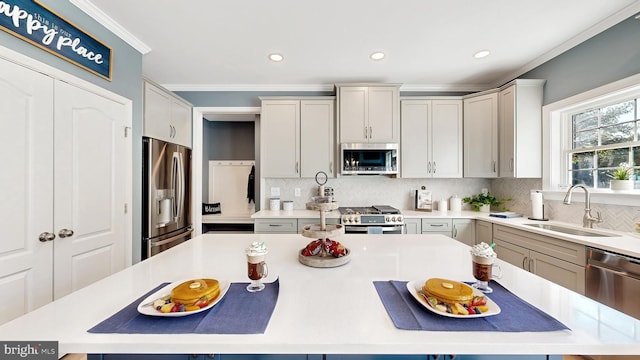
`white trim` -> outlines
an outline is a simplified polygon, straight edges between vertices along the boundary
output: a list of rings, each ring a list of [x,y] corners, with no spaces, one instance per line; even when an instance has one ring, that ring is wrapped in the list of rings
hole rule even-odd
[[[260,91],[262,92],[275,91],[317,92],[333,92],[336,84],[162,84],[160,85],[169,90],[178,92],[182,91],[223,92]],[[401,92],[476,92],[491,89],[493,85],[487,84],[404,84],[399,87]]]
[[[193,235],[194,237],[202,234],[203,215],[202,214],[202,185],[203,175],[203,123],[205,114],[260,114],[262,107],[194,107],[192,121],[193,134],[192,143],[192,210],[192,226],[194,230]]]
[[[543,115],[543,175],[542,179],[544,196],[551,200],[562,200],[569,184],[563,184],[562,173],[567,171],[563,158],[563,140],[567,132],[566,122],[568,114],[589,105],[599,105],[612,99],[626,96],[630,93],[640,91],[640,74],[631,76],[544,106],[542,107]],[[594,195],[591,200],[596,203],[635,206],[640,202],[640,190],[624,192],[613,192],[607,189],[589,189],[590,193]]]
[[[143,55],[147,54],[151,52],[151,48],[110,17],[89,0],[69,0],[70,2],[107,29],[141,53]]]
[[[581,33],[559,45],[520,68],[502,77],[495,82],[494,87],[497,87],[516,78],[521,75],[556,57],[568,50],[576,46],[598,34],[632,16],[640,11],[640,2],[635,2],[630,5],[597,23]]]

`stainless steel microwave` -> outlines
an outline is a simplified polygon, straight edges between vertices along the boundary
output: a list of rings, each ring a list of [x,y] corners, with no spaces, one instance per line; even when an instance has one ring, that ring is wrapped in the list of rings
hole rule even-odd
[[[393,175],[398,173],[398,144],[394,143],[341,143],[340,160],[341,175]]]

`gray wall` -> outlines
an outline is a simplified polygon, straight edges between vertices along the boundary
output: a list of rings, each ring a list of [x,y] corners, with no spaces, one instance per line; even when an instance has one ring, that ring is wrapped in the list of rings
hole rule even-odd
[[[593,37],[521,76],[521,78],[530,78],[547,79],[543,103],[546,105],[606,84],[640,73],[640,21],[632,17]]]
[[[255,160],[255,123],[242,121],[211,121],[203,120],[203,167],[202,172],[203,176],[202,191],[202,196],[203,202],[207,202],[208,196],[209,177],[208,160]]]
[[[5,32],[0,32],[0,45],[35,59],[132,100],[133,112],[133,202],[132,206],[133,216],[133,258],[135,262],[140,259],[141,224],[141,165],[142,104],[142,57],[140,53],[99,24],[83,12],[66,0],[42,0],[41,3],[112,48],[113,53],[112,76],[112,81],[107,81],[72,64]]]

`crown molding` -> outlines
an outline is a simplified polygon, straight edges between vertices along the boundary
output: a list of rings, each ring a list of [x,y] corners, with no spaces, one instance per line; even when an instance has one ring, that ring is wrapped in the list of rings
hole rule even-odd
[[[130,45],[143,55],[148,54],[151,50],[151,48],[132,34],[122,26],[97,7],[89,0],[69,0],[70,2],[117,36]]]
[[[251,91],[262,92],[333,92],[336,84],[161,84],[161,86],[171,91],[178,92],[184,91],[221,92],[247,92]],[[414,84],[408,85],[406,84],[399,87],[401,92],[474,92],[486,90],[492,87],[490,84],[463,84],[459,85],[441,84]]]
[[[246,92],[244,91],[275,92],[291,91],[302,92],[315,92],[334,91],[334,84],[162,84],[162,86],[171,91],[201,91],[205,92],[209,91],[214,92]]]
[[[589,39],[598,34],[640,12],[640,1],[636,1],[618,12],[595,24],[586,30],[563,43],[537,58],[526,64],[522,67],[500,78],[494,83],[493,87],[499,87],[514,79],[554,58]]]

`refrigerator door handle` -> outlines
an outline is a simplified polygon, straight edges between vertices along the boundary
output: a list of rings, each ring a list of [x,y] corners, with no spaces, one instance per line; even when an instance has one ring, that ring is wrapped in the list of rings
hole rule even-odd
[[[184,210],[185,186],[185,178],[184,163],[183,154],[179,152],[173,152],[172,171],[172,187],[175,194],[174,218],[177,223],[183,215]]]
[[[183,232],[178,235],[171,237],[170,238],[158,241],[150,241],[149,243],[149,247],[155,247],[167,244],[184,237],[193,232],[193,229],[189,227],[188,229],[187,227],[187,231]]]

